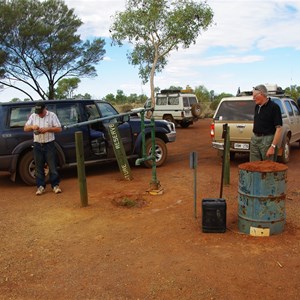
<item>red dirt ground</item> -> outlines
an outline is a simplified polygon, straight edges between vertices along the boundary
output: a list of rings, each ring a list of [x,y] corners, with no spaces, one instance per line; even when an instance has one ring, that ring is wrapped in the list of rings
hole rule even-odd
[[[133,167],[134,180],[130,182],[122,180],[116,164],[86,168],[88,189],[89,207],[80,208],[80,195],[75,169],[61,170],[63,194],[54,195],[48,186],[46,194],[36,197],[34,187],[28,187],[19,182],[11,183],[7,174],[0,173],[1,194],[0,199],[0,299],[211,299],[300,299],[300,192],[298,175],[300,165],[299,144],[294,144],[292,148],[291,161],[288,165],[288,179],[286,195],[286,225],[283,233],[267,237],[254,237],[240,233],[237,227],[238,191],[238,165],[247,162],[247,156],[239,156],[231,164],[229,185],[224,187],[223,196],[227,203],[227,233],[203,233],[201,229],[201,199],[206,198],[217,198],[220,193],[221,160],[211,146],[210,135],[210,119],[204,119],[186,129],[177,128],[177,142],[168,145],[169,155],[167,163],[156,172],[164,191],[163,195],[153,196],[146,193],[151,179],[151,169]],[[197,151],[199,156],[197,173],[198,193],[198,218],[194,219],[193,188],[193,173],[189,165],[189,156],[191,151]],[[133,200],[139,202],[137,207],[129,207]]]

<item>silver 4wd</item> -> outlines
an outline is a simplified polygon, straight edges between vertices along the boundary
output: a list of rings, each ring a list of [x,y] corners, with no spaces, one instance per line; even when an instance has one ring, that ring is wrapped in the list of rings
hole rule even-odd
[[[186,128],[191,125],[200,118],[201,112],[201,108],[197,98],[195,94],[193,94],[191,90],[162,90],[161,92],[156,94],[156,100],[155,107],[153,113],[154,119],[161,119],[169,121],[179,125],[184,128]],[[151,100],[148,100],[145,105],[146,109],[151,107]]]
[[[237,153],[249,153],[250,149],[250,142],[252,134],[254,111],[255,104],[252,96],[252,92],[241,93],[241,96],[223,98],[220,102],[215,112],[211,126],[211,135],[213,148],[217,149],[222,153],[224,149],[224,141],[222,137],[223,125],[227,123],[230,128],[230,157],[232,161]],[[278,152],[278,161],[286,163],[290,160],[290,144],[296,142],[300,142],[300,113],[299,108],[293,99],[287,97],[283,94],[278,94],[270,92],[269,95],[271,100],[278,104],[281,110],[283,122],[283,128],[279,151]]]

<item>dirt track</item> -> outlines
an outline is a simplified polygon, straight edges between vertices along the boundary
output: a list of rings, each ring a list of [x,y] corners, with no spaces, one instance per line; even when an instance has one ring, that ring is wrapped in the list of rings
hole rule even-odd
[[[1,196],[0,201],[0,299],[285,299],[300,299],[300,190],[299,186],[300,150],[298,144],[293,145],[289,168],[286,201],[287,221],[284,233],[268,237],[253,237],[239,233],[237,226],[237,185],[238,165],[247,161],[247,157],[240,157],[231,164],[230,185],[224,188],[223,196],[227,203],[227,232],[222,234],[210,234],[201,232],[201,199],[219,197],[221,164],[210,144],[210,119],[200,121],[190,128],[177,130],[177,142],[169,145],[169,158],[167,164],[158,170],[158,176],[165,193],[159,197],[146,194],[151,178],[151,169],[133,168],[134,181],[122,181],[116,165],[90,167],[86,170],[90,206],[80,209],[80,199],[75,169],[61,171],[63,194],[55,195],[48,189],[46,194],[36,198],[34,188],[10,182],[7,174],[0,173]],[[198,219],[194,220],[193,201],[193,173],[189,166],[189,153],[196,150],[199,156],[198,171]],[[121,199],[138,199],[144,206],[131,208],[121,207],[114,204]]]

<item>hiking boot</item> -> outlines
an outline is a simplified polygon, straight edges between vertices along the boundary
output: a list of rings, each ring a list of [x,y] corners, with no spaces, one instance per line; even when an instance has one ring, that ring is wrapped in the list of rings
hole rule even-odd
[[[37,188],[36,195],[41,195],[45,192],[45,188],[42,186],[40,186]]]
[[[57,194],[62,192],[59,186],[58,185],[53,187],[53,191],[56,195]]]

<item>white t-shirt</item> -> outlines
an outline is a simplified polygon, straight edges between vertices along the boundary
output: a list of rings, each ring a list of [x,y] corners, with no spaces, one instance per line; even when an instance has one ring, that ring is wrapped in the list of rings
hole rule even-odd
[[[28,120],[25,125],[28,126],[36,125],[40,128],[51,127],[61,127],[60,120],[59,122],[58,118],[55,113],[48,111],[47,111],[45,116],[41,118],[39,115],[35,113],[31,114]],[[43,134],[34,134],[34,142],[43,143],[47,143],[53,141],[55,138],[55,134],[52,132],[47,132]]]

